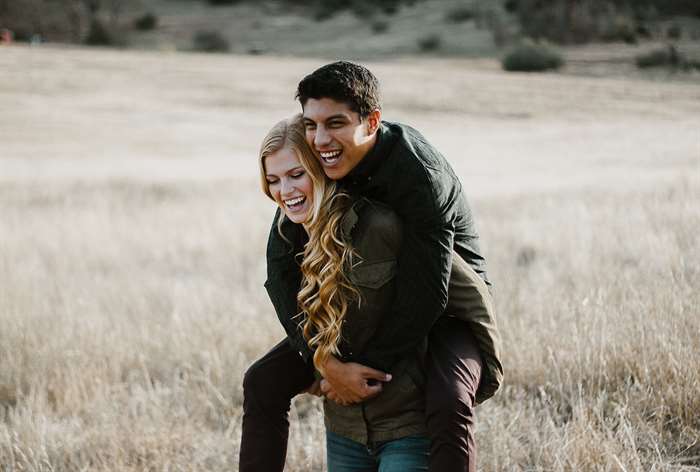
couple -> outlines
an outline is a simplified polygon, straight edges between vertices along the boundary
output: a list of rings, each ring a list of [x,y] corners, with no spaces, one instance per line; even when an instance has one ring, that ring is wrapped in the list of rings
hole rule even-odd
[[[292,397],[303,392],[324,395],[328,464],[330,472],[475,471],[474,406],[493,395],[501,384],[500,342],[474,223],[460,183],[445,159],[414,128],[382,121],[378,81],[368,69],[342,60],[319,68],[299,82],[297,93],[303,114],[277,124],[264,140],[259,154],[263,191],[279,205],[267,246],[268,279],[265,286],[288,337],[250,367],[244,378],[244,411],[240,457],[240,472],[283,471],[288,437],[288,412]]]

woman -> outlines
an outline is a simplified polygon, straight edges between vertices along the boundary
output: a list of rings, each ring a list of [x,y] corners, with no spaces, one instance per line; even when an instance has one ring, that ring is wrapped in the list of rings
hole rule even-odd
[[[335,360],[350,361],[364,349],[392,298],[396,260],[401,244],[401,223],[391,210],[377,203],[363,199],[355,200],[338,189],[336,183],[328,179],[306,143],[302,124],[299,116],[276,124],[264,140],[260,154],[260,165],[264,192],[279,205],[289,220],[304,226],[308,237],[301,262],[302,281],[298,297],[301,324],[305,338],[314,351],[314,365],[321,377],[328,363]],[[376,398],[357,405],[342,405],[326,400],[324,404],[329,471],[378,470],[427,470],[429,441],[426,435],[424,398],[422,388],[425,381],[422,363],[427,347],[425,343],[403,357],[393,370],[392,381],[376,388],[383,390]],[[497,339],[488,292],[482,280],[454,253],[448,312],[466,318],[481,317],[474,332],[482,350],[486,371],[499,382],[501,376]],[[484,385],[493,387],[493,378]]]

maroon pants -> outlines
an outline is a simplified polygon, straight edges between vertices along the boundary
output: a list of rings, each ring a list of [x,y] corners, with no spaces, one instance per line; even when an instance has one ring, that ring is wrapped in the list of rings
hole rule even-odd
[[[474,437],[474,399],[481,375],[482,362],[473,337],[465,323],[451,318],[441,318],[435,325],[430,333],[426,369],[426,422],[431,442],[430,455],[430,472],[476,472],[476,449]],[[239,472],[282,472],[285,462],[289,428],[288,415],[291,399],[310,385],[314,379],[312,366],[305,363],[288,341],[284,340],[250,367],[244,377],[244,409],[239,468]]]

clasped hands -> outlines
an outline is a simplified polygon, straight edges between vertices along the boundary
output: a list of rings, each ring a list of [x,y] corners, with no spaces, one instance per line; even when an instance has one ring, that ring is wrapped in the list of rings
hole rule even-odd
[[[323,378],[314,382],[305,392],[319,396],[323,396],[341,405],[348,405],[362,402],[377,396],[382,391],[383,383],[391,380],[391,375],[369,367],[353,362],[344,363],[332,356],[320,370],[323,374]]]

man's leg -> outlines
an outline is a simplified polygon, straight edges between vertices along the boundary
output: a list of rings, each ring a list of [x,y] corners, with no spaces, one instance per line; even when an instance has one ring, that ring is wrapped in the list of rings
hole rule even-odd
[[[474,400],[481,376],[482,362],[475,340],[465,322],[443,316],[434,326],[430,333],[426,369],[427,378],[426,387],[426,411],[427,425],[431,442],[430,453],[430,472],[474,472],[476,468],[476,448],[474,434]]]
[[[305,389],[314,381],[314,372],[313,365],[306,364],[286,338],[250,367],[245,374],[243,382],[244,396],[242,434],[240,450],[239,472],[274,472],[283,470],[286,456],[289,424],[288,415],[292,398]]]

